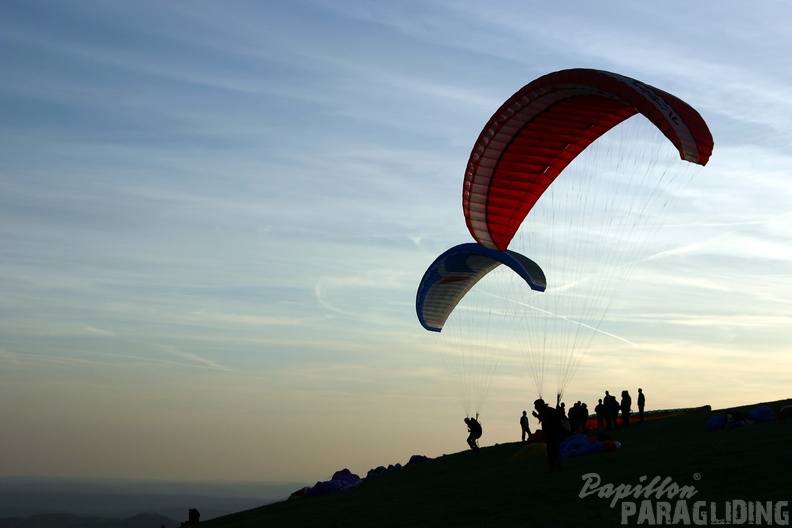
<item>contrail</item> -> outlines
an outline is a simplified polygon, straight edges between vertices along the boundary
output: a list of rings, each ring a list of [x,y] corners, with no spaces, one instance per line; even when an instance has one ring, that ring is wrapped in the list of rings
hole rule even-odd
[[[583,322],[574,320],[564,315],[558,314],[553,312],[527,303],[522,301],[507,298],[487,292],[481,292],[481,294],[485,295],[505,301],[509,303],[516,304],[537,312],[552,316],[578,326],[589,329],[597,333],[605,335],[633,346],[638,346],[637,344],[617,335],[611,333],[600,329]],[[570,285],[566,285],[566,287],[570,287]]]

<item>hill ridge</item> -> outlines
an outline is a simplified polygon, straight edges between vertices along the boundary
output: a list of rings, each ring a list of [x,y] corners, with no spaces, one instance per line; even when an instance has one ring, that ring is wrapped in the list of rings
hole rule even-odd
[[[468,451],[441,456],[369,481],[355,488],[332,494],[281,502],[210,520],[205,528],[251,528],[265,526],[347,526],[352,523],[367,526],[475,526],[479,528],[490,526],[613,526],[621,523],[619,505],[595,495],[580,497],[585,475],[598,474],[604,483],[631,485],[661,477],[677,485],[696,488],[696,499],[722,507],[726,501],[783,501],[789,499],[788,467],[792,467],[792,455],[788,448],[792,440],[792,420],[707,432],[704,425],[708,417],[731,410],[747,410],[766,404],[776,411],[792,402],[788,399],[720,410],[674,415],[616,430],[612,434],[623,446],[621,450],[565,459],[563,471],[551,474],[545,458],[512,459],[524,445],[518,442],[483,447],[477,456]]]

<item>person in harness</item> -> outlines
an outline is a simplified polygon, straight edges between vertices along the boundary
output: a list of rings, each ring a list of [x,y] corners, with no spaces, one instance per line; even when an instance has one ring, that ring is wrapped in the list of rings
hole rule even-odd
[[[477,421],[478,415],[477,413],[475,418],[466,417],[464,420],[468,427],[469,435],[467,439],[467,442],[473,452],[478,452],[479,448],[477,441],[482,435],[482,429],[481,424]]]

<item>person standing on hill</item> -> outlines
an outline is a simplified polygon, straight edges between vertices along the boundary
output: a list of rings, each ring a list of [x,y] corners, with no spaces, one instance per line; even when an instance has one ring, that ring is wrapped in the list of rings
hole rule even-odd
[[[579,417],[580,429],[582,434],[588,434],[588,425],[589,411],[586,403],[580,403]]]
[[[620,404],[622,415],[622,422],[624,427],[628,427],[630,418],[631,406],[632,400],[629,394],[628,390],[623,390],[622,393],[621,406]]]
[[[552,471],[557,471],[562,469],[559,446],[566,435],[562,425],[560,416],[558,410],[551,407],[542,399],[537,399],[534,403],[535,410],[534,415],[538,418],[542,425],[542,430],[546,444],[548,461]]]
[[[645,396],[640,387],[638,391],[637,403],[639,416],[639,421],[642,422],[644,421]]]
[[[482,435],[482,429],[481,424],[477,421],[478,413],[475,418],[466,417],[464,421],[467,424],[468,428],[469,435],[467,439],[467,442],[473,452],[476,453],[478,452],[479,448],[477,441]]]
[[[606,429],[610,430],[613,428],[618,428],[618,418],[619,405],[615,397],[609,394],[609,391],[605,391],[605,396],[603,400],[603,404],[605,408],[605,415]]]
[[[521,427],[521,434],[522,442],[526,442],[527,438],[530,438],[531,432],[529,426],[529,421],[527,415],[527,411],[524,410],[521,417],[519,422]]]
[[[597,424],[598,430],[603,430],[605,427],[605,417],[606,413],[604,404],[602,399],[598,399],[598,403],[595,407],[595,411],[597,419]]]
[[[570,424],[570,429],[571,433],[578,433],[580,425],[580,406],[581,402],[577,401],[568,411],[568,420]]]

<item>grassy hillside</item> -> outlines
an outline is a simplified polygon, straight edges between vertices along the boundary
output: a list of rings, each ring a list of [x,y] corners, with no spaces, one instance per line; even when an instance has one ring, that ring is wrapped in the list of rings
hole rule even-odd
[[[687,502],[691,509],[695,501],[715,502],[721,512],[725,501],[779,501],[792,499],[792,419],[708,432],[704,428],[705,419],[725,411],[718,410],[652,420],[614,432],[614,438],[623,444],[621,450],[566,459],[562,472],[551,472],[544,457],[515,460],[511,459],[524,446],[518,442],[483,448],[479,455],[465,452],[444,456],[373,479],[368,479],[359,487],[332,494],[282,502],[200,523],[203,528],[237,528],[333,526],[523,527],[616,526],[620,524],[622,502],[610,507],[611,500],[593,494],[580,499],[584,473],[598,473],[603,484],[638,484],[640,477],[646,475],[645,485],[655,477],[670,478],[679,486],[694,486],[697,494]],[[792,400],[767,403],[776,411]],[[757,404],[739,408],[745,411],[753,409]]]

